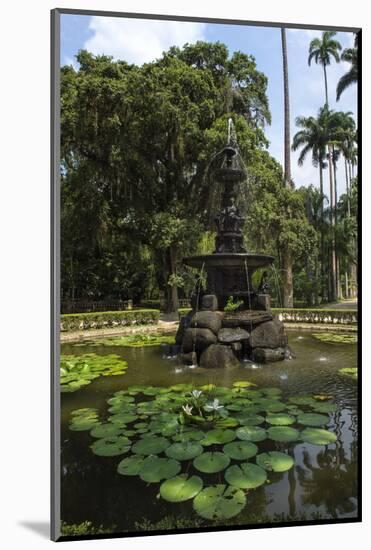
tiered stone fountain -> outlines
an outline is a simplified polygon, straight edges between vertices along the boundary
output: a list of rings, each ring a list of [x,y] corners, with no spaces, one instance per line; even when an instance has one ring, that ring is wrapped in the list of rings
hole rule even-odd
[[[202,285],[202,276],[198,279],[195,290],[191,298],[192,311],[181,318],[175,342],[181,346],[182,360],[206,368],[237,366],[242,358],[247,358],[257,362],[278,361],[290,355],[283,323],[270,311],[270,298],[266,281],[267,274],[264,270],[258,290],[254,289],[252,283],[252,275],[259,268],[265,268],[273,264],[275,257],[262,254],[249,254],[244,247],[242,229],[246,220],[240,214],[237,204],[238,185],[246,179],[246,173],[241,164],[237,148],[232,145],[229,137],[229,143],[221,153],[222,163],[212,176],[223,186],[220,211],[215,218],[217,233],[215,241],[215,251],[211,254],[187,257],[183,260],[186,265],[197,268],[207,277],[206,289]],[[231,301],[240,302],[240,306],[235,311],[224,311],[226,304]]]

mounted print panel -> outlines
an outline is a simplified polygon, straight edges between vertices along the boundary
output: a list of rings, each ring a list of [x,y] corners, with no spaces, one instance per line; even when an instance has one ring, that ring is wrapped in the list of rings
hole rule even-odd
[[[65,10],[53,10],[52,155],[53,230],[52,539],[60,540],[360,521],[358,434],[358,298],[360,294],[358,267],[360,180],[358,161],[361,150],[358,109],[358,61],[361,49],[360,29],[288,26],[282,24]]]

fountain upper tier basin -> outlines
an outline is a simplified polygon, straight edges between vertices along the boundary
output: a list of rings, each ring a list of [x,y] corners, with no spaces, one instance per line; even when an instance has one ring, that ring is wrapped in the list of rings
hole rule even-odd
[[[245,267],[245,266],[256,269],[262,267],[266,267],[273,264],[274,260],[274,256],[261,254],[239,253],[216,253],[214,254],[210,254],[186,257],[182,260],[186,265],[197,268],[202,268],[203,264],[205,267],[226,268],[232,268]]]

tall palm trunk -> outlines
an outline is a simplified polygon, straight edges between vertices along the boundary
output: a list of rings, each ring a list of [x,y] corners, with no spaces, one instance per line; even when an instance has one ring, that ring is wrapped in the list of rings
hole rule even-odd
[[[327,65],[323,64],[324,75],[325,87],[325,95],[326,105],[329,106],[328,97],[328,90],[327,77],[326,66]]]
[[[323,222],[324,207],[323,206],[323,166],[322,157],[320,154],[319,169],[320,186],[321,200],[320,212],[321,228],[321,296],[323,301],[325,294],[325,247],[324,239]]]
[[[345,156],[344,157],[345,178],[346,184],[347,207],[347,217],[350,218],[350,205],[349,184],[348,171],[347,164],[347,160]],[[350,275],[350,263],[348,258],[346,258],[345,275],[345,297],[348,298],[350,297],[349,281]]]
[[[284,181],[285,187],[291,187],[292,185],[291,172],[290,141],[290,115],[289,92],[288,69],[286,34],[285,29],[281,28],[282,53],[283,61],[284,102]],[[291,252],[287,246],[286,246],[283,252],[283,306],[287,308],[293,307],[293,264]]]
[[[337,190],[337,163],[335,155],[335,150],[332,144],[333,165],[334,187],[334,218],[335,236],[334,243],[335,247],[336,277],[336,299],[342,299],[342,293],[340,271],[340,261],[337,243],[337,234],[336,232],[338,219],[337,212],[338,193]]]
[[[330,301],[335,301],[336,295],[336,257],[334,241],[334,190],[333,173],[332,150],[331,146],[329,144],[328,149],[329,168],[330,190],[330,221],[331,229],[330,252],[330,264],[329,277]]]

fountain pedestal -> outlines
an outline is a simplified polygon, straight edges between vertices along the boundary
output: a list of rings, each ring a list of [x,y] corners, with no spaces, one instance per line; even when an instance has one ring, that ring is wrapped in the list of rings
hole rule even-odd
[[[187,257],[182,261],[187,265],[206,273],[207,282],[205,290],[201,286],[201,277],[197,280],[196,290],[191,299],[192,311],[181,319],[176,339],[177,343],[181,345],[183,354],[196,353],[199,365],[206,368],[213,368],[235,366],[243,356],[261,362],[283,360],[287,354],[287,339],[283,325],[270,311],[270,299],[267,289],[267,275],[264,271],[258,290],[253,289],[252,276],[258,268],[265,268],[273,264],[274,256],[248,253],[244,247],[242,229],[246,219],[240,215],[236,200],[238,184],[247,177],[239,162],[237,150],[229,145],[222,151],[222,164],[214,173],[214,178],[223,185],[220,210],[214,219],[217,231],[215,242],[215,251],[211,254]],[[230,300],[240,302],[237,311],[230,312],[223,311]]]

